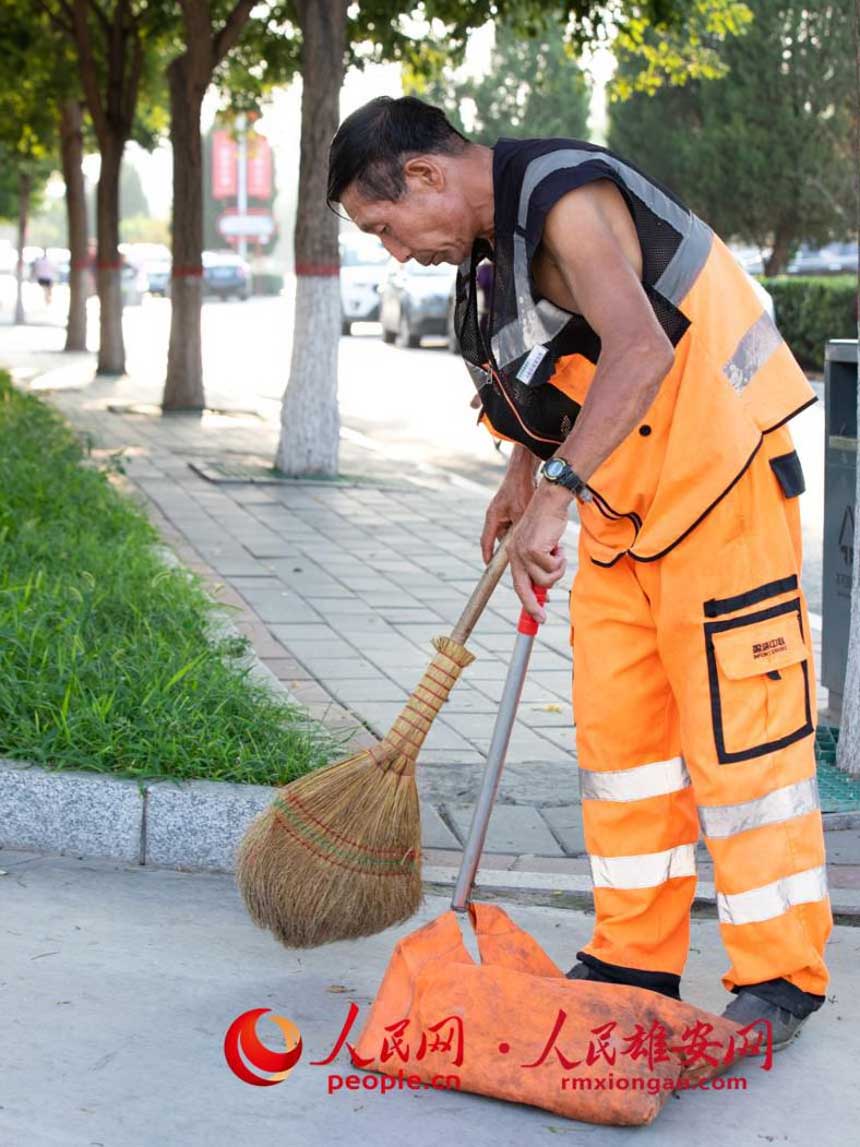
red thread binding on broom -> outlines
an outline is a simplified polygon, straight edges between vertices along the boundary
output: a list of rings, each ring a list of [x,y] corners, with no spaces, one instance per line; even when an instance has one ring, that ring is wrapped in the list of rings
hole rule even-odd
[[[308,819],[325,831],[329,835],[338,839],[351,846],[367,852],[380,854],[388,852],[398,855],[409,855],[409,853],[402,853],[401,849],[394,847],[386,849],[372,849],[338,833],[323,822],[317,819],[294,794],[290,794],[285,803],[296,805],[306,815]]]
[[[275,813],[285,831],[311,852],[336,866],[355,873],[366,873],[367,870],[355,865],[351,865],[335,859],[328,853],[323,852],[308,842],[306,838],[299,836],[282,815]],[[381,877],[402,877],[410,875],[406,872],[389,872],[375,872],[373,875]],[[404,854],[405,858],[414,859],[414,851]]]

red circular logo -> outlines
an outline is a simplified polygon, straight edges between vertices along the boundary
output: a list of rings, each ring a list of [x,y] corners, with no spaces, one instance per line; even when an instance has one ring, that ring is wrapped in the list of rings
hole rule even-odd
[[[224,1052],[227,1063],[236,1076],[245,1082],[258,1086],[269,1086],[281,1082],[288,1077],[302,1055],[302,1042],[299,1028],[287,1018],[273,1013],[267,1008],[258,1008],[247,1011],[236,1018],[225,1033]],[[260,1040],[256,1031],[257,1018],[265,1015],[282,1029],[287,1051],[277,1052],[269,1049]],[[251,1068],[268,1074],[259,1076]]]

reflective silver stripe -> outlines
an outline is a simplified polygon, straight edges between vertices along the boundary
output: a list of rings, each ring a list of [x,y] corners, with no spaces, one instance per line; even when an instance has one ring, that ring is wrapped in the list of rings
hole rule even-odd
[[[742,392],[758,370],[762,367],[783,341],[777,328],[767,312],[763,312],[742,337],[730,360],[723,366],[723,372],[732,386],[738,393]]]
[[[695,853],[696,845],[691,843],[677,846],[661,852],[619,857],[589,856],[594,887],[604,887],[623,890],[655,887],[664,883],[670,878],[696,876]]]
[[[464,359],[465,364],[475,386],[478,391],[491,380],[487,372],[486,372],[476,365],[472,363],[467,359]]]
[[[524,174],[519,200],[518,224],[524,231],[527,221],[529,201],[534,190],[547,176],[562,168],[576,166],[588,160],[604,164],[616,171],[635,194],[656,214],[684,236],[688,230],[691,214],[631,167],[608,153],[577,148],[568,148],[550,152],[536,158],[529,163]]]
[[[721,922],[734,925],[741,925],[765,921],[784,915],[791,907],[799,904],[818,901],[827,898],[828,892],[825,866],[820,866],[782,878],[772,883],[740,893],[728,895],[717,892],[718,915]]]
[[[713,233],[710,227],[694,215],[686,237],[678,247],[672,259],[655,283],[655,289],[676,305],[680,304],[693,285],[709,256],[713,240]]]
[[[653,762],[621,770],[602,771],[598,772],[579,768],[580,798],[623,802],[638,800],[679,791],[690,785],[690,778],[682,757],[678,756],[667,760]]]
[[[699,818],[703,834],[712,838],[723,838],[767,825],[777,823],[806,814],[819,808],[820,803],[816,777],[812,777],[778,789],[759,798],[731,805],[715,806],[699,806]]]
[[[709,253],[713,237],[711,229],[693,213],[682,207],[637,171],[616,157],[606,153],[573,148],[551,152],[535,159],[526,168],[521,189],[518,213],[518,225],[525,230],[531,195],[540,182],[555,171],[568,166],[575,166],[588,160],[594,160],[604,164],[616,172],[629,189],[656,215],[664,220],[681,235],[681,242],[672,259],[655,284],[655,288],[673,303],[678,304],[687,293],[703,267]],[[520,300],[521,283],[517,280],[518,305]],[[528,279],[523,280],[528,291]]]
[[[545,299],[534,302],[530,289],[525,238],[515,233],[513,238],[514,258],[514,278],[517,306],[517,318],[493,334],[491,342],[494,357],[500,366],[504,366],[524,354],[534,346],[546,344],[559,333],[571,318],[571,314]]]

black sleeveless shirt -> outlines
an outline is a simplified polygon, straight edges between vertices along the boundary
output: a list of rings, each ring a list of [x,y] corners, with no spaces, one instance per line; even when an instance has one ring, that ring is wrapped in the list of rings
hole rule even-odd
[[[675,347],[690,324],[677,306],[703,263],[711,232],[673,193],[606,148],[575,139],[500,139],[493,147],[494,248],[485,239],[476,240],[470,256],[458,269],[454,323],[460,349],[482,401],[481,413],[500,434],[522,444],[541,458],[550,458],[569,433],[581,407],[558,387],[547,384],[560,357],[579,353],[595,365],[600,352],[600,338],[582,315],[564,310],[536,293],[530,263],[541,241],[546,212],[566,193],[596,179],[611,179],[624,196],[636,227],[643,256],[642,284],[660,324]],[[494,262],[493,300],[487,326],[488,342],[483,338],[478,321],[476,271],[483,257]]]

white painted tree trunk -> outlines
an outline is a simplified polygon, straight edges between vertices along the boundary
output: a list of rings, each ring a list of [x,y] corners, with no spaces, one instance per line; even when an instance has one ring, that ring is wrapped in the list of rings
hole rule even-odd
[[[296,292],[293,345],[290,374],[282,410],[282,429],[274,465],[290,476],[315,475],[333,476],[338,472],[339,418],[337,403],[337,362],[340,331],[338,220],[325,203],[329,148],[339,121],[339,95],[344,73],[347,0],[295,0],[302,31],[302,117],[299,192],[295,238]]]
[[[286,390],[282,411],[282,433],[275,461],[276,468],[292,476],[317,474],[330,476],[337,474],[340,420],[337,399],[337,376],[341,302],[338,276],[301,275],[297,279],[294,319],[295,323],[289,386]]]
[[[856,457],[857,466],[855,490],[853,551],[849,641],[841,723],[836,760],[837,767],[851,775],[860,776],[860,450]],[[860,0],[854,0],[852,27],[855,61],[856,85],[854,115],[854,155],[855,201],[858,253],[860,259]],[[858,367],[857,409],[858,417],[858,442],[860,442],[860,263],[858,263],[856,303],[857,307]]]
[[[119,245],[119,221],[120,217],[119,190],[120,171],[125,140],[119,136],[100,146],[101,166],[97,190],[97,209],[96,213],[98,250],[97,267],[97,283],[100,313],[100,339],[97,366],[97,373],[102,376],[119,376],[125,374],[125,355],[122,323],[123,307]]]

